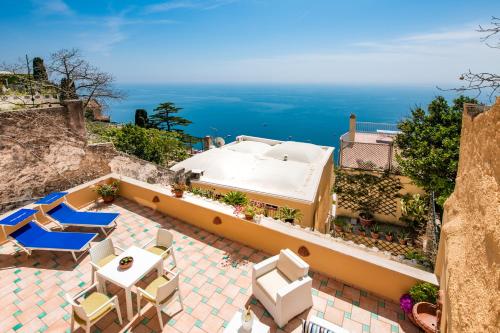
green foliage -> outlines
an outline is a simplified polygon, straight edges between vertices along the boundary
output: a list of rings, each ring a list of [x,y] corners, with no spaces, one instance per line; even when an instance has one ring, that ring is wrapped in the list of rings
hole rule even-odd
[[[207,198],[212,199],[214,198],[214,192],[210,190],[207,189],[197,188],[194,187],[190,189],[190,192],[196,195]]]
[[[115,197],[118,194],[119,190],[119,181],[114,181],[110,184],[98,184],[95,189],[96,193],[102,197],[111,196]]]
[[[45,68],[43,59],[39,57],[35,57],[34,59],[33,57],[33,76],[34,80],[39,81],[47,81],[48,79],[46,68]]]
[[[419,107],[411,111],[411,117],[400,122],[398,126],[402,133],[396,137],[396,143],[400,150],[396,157],[402,172],[409,177],[418,185],[429,191],[435,192],[438,204],[442,206],[449,195],[453,192],[458,165],[461,122],[464,103],[477,103],[476,99],[461,96],[453,101],[453,105],[449,106],[444,97],[439,96],[430,103],[427,112]]]
[[[135,125],[143,128],[149,127],[148,126],[149,121],[147,111],[144,109],[137,109],[135,112]]]
[[[167,164],[171,161],[179,161],[187,158],[187,153],[177,133],[168,132],[156,129],[148,129],[133,125],[129,124],[122,127],[109,127],[101,131],[101,135],[113,142],[117,149],[124,152],[138,157],[145,160],[159,164]]]
[[[166,103],[161,103],[158,107],[154,109],[154,114],[150,118],[150,123],[152,127],[159,129],[163,129],[169,131],[182,131],[174,127],[178,126],[186,126],[192,123],[192,122],[184,118],[174,115],[180,112],[183,108],[176,107],[174,103],[168,102],[164,102]]]
[[[423,283],[418,283],[412,287],[409,291],[410,296],[411,296],[415,303],[422,302],[427,302],[435,304],[437,300],[438,294],[438,287],[434,285],[427,282],[421,282]]]
[[[223,202],[229,205],[234,206],[245,206],[248,202],[248,200],[245,193],[238,191],[232,191],[227,193],[226,193],[222,199]]]
[[[299,223],[302,219],[302,215],[303,216],[300,210],[298,209],[288,207],[284,206],[285,207],[280,207],[279,211],[279,215],[281,219],[286,220],[293,220]]]
[[[244,214],[247,215],[254,217],[256,215],[263,214],[263,210],[259,207],[251,203],[246,205],[243,211]]]
[[[404,222],[414,231],[423,226],[424,225],[428,215],[428,210],[429,210],[427,198],[423,197],[418,194],[405,194],[401,199],[402,218],[401,216],[400,220]]]

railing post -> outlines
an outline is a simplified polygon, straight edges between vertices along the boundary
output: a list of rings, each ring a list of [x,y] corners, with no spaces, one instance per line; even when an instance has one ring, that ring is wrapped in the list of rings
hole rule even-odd
[[[389,150],[388,163],[388,167],[389,171],[392,171],[392,163],[393,147],[393,143],[389,144]]]

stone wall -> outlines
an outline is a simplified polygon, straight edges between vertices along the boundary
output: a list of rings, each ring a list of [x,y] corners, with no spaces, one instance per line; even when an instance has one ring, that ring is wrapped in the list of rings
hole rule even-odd
[[[441,332],[498,332],[500,327],[500,161],[500,96],[495,105],[488,109],[481,107],[466,105],[464,109],[460,149],[460,159],[456,185],[454,192],[446,202],[438,256],[436,264],[436,274],[439,278],[441,288],[444,292],[444,304],[441,328]]]
[[[167,169],[117,151],[111,143],[88,145],[86,136],[82,105],[81,101],[67,101],[65,106],[0,112],[0,213],[27,203],[52,191],[65,189],[113,172],[151,183],[168,184],[172,173]]]

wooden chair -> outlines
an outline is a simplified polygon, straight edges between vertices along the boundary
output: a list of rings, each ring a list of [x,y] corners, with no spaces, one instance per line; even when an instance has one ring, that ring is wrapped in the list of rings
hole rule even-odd
[[[116,309],[120,325],[124,324],[123,323],[120,308],[117,296],[109,297],[106,295],[95,291],[89,294],[90,290],[96,288],[97,283],[84,290],[73,298],[69,295],[65,295],[68,302],[72,306],[71,327],[71,332],[74,331],[75,322],[79,324],[83,329],[84,327],[86,333],[91,333],[91,326],[104,317],[111,311]],[[78,299],[87,294],[89,295],[79,302]]]

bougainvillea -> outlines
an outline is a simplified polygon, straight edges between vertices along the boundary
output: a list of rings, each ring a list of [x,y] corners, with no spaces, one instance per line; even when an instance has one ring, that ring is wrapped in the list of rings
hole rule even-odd
[[[413,304],[413,300],[409,294],[403,294],[400,299],[400,308],[406,313],[410,313],[412,310]]]

